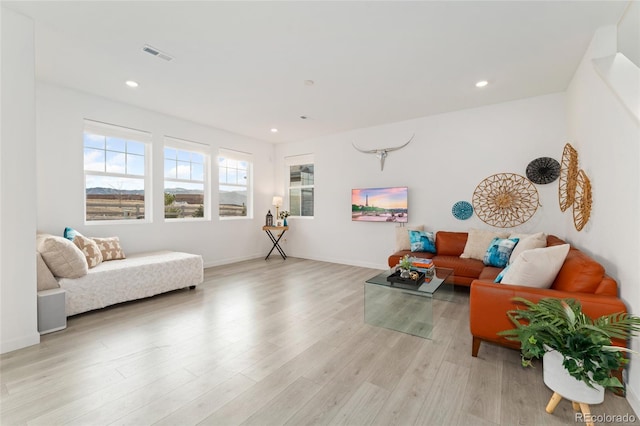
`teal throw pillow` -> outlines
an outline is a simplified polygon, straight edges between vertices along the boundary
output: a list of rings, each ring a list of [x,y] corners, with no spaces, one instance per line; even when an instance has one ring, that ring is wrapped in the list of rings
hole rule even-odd
[[[494,282],[495,283],[501,283],[501,282],[503,278],[510,266],[511,265],[507,265],[498,275],[495,279]]]
[[[76,235],[83,235],[74,229],[69,227],[65,227],[63,237],[71,241],[73,241]]]
[[[434,232],[427,232],[411,230],[409,232],[410,246],[411,252],[423,252],[436,253],[435,241]]]
[[[498,238],[493,238],[485,254],[483,261],[485,265],[503,268],[506,266],[509,260],[511,253],[515,247],[519,240],[519,238],[504,239]]]

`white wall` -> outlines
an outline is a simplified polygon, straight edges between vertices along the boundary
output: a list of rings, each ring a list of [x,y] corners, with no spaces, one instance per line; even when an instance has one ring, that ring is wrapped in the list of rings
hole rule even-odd
[[[276,146],[276,187],[281,193],[285,193],[285,172],[283,160],[286,156],[313,153],[315,157],[315,219],[292,219],[285,248],[292,256],[379,268],[385,268],[388,255],[394,251],[394,223],[351,222],[351,188],[401,186],[409,186],[409,220],[411,224],[424,224],[428,230],[467,230],[471,228],[490,228],[475,216],[465,221],[456,220],[451,213],[451,206],[458,200],[471,201],[476,186],[485,178],[496,173],[506,172],[524,175],[528,163],[537,157],[548,156],[560,160],[566,135],[565,94],[553,94],[523,100],[422,118],[323,137],[307,141]],[[531,220],[515,229],[522,232],[541,230],[563,237],[564,230],[558,205],[557,184],[537,185],[541,206]],[[415,138],[407,147],[389,154],[383,171],[374,155],[360,153],[351,146],[352,142],[367,149],[397,146],[407,141],[415,132]]]
[[[40,342],[37,327],[35,258],[36,204],[35,142],[34,45],[34,28],[32,20],[0,6],[1,12],[1,107],[0,180],[0,236],[0,323],[0,354]]]
[[[608,273],[619,282],[621,297],[634,315],[640,315],[640,288],[638,274],[638,260],[640,256],[640,171],[640,124],[625,107],[617,96],[596,72],[592,59],[616,54],[616,27],[601,28],[595,35],[591,44],[572,80],[567,92],[568,125],[570,137],[579,154],[579,164],[590,178],[593,189],[593,208],[590,221],[582,232],[575,231],[569,213],[565,219],[568,237],[571,242],[584,249],[603,263]],[[628,398],[636,412],[640,414],[640,359],[633,355],[629,372]],[[635,338],[631,348],[640,351],[640,340]]]
[[[38,214],[37,223],[39,231],[61,235],[65,226],[70,226],[89,236],[119,236],[125,253],[164,249],[184,251],[203,255],[206,267],[264,256],[270,247],[268,239],[261,229],[273,195],[273,144],[244,137],[106,99],[45,83],[37,83],[37,138]],[[151,132],[153,140],[153,223],[116,223],[84,225],[83,142],[83,120],[86,118]],[[219,220],[217,214],[217,175],[212,176],[213,213],[211,222],[165,222],[163,216],[163,135],[175,137],[210,145],[211,160],[215,160],[220,147],[252,153],[254,157],[254,219]]]

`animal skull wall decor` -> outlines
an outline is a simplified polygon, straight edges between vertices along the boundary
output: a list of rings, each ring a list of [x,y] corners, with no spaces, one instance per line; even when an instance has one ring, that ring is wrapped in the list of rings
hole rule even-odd
[[[384,163],[387,156],[389,152],[393,151],[398,150],[408,145],[412,140],[415,135],[415,133],[407,142],[402,145],[395,147],[368,150],[364,150],[355,145],[356,144],[352,142],[353,147],[357,150],[363,153],[368,153],[375,154],[380,161],[381,171],[383,171],[384,167]]]

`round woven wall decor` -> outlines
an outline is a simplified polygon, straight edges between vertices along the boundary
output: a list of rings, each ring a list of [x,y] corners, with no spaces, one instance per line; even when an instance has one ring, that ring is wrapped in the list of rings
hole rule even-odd
[[[533,183],[523,176],[509,173],[501,173],[487,177],[475,189],[472,202],[476,215],[484,222],[490,225],[503,228],[510,228],[526,222],[535,214],[539,205],[538,192]]]
[[[530,162],[526,169],[526,175],[529,180],[536,184],[548,184],[556,180],[560,174],[560,164],[555,159],[548,157],[540,157]]]
[[[469,202],[465,201],[457,201],[452,207],[452,213],[455,218],[459,220],[464,220],[468,219],[472,216],[473,212],[473,206]]]
[[[592,206],[592,193],[590,181],[586,174],[583,170],[579,170],[576,185],[575,195],[573,203],[573,215],[575,228],[579,231],[581,231],[589,220]]]
[[[578,153],[568,142],[564,148],[561,163],[561,167],[559,181],[559,198],[560,208],[562,212],[566,211],[573,203],[575,195],[577,175],[578,175]]]

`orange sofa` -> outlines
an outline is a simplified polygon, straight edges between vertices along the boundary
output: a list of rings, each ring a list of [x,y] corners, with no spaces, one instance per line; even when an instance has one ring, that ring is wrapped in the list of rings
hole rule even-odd
[[[603,266],[581,251],[572,246],[550,289],[540,289],[522,286],[498,284],[490,280],[476,280],[472,282],[470,293],[470,329],[473,337],[472,356],[477,356],[482,341],[487,341],[518,349],[520,344],[505,339],[496,333],[513,327],[505,312],[518,308],[511,300],[515,297],[521,297],[536,302],[544,297],[565,298],[572,298],[581,302],[584,314],[592,318],[619,312],[627,312],[626,306],[618,296],[617,282],[605,274]],[[547,246],[565,244],[564,241],[554,236],[547,236]],[[619,341],[614,343],[624,346],[626,342]]]
[[[550,289],[540,289],[523,286],[500,284],[493,282],[502,269],[485,266],[481,260],[459,258],[466,244],[467,233],[441,231],[436,233],[435,243],[437,254],[407,251],[400,251],[390,256],[387,263],[393,268],[406,253],[416,257],[431,258],[436,266],[454,269],[454,283],[458,285],[470,286],[470,328],[473,339],[472,356],[477,356],[482,341],[486,341],[518,349],[519,345],[515,342],[509,341],[496,334],[500,331],[512,328],[512,324],[506,315],[507,311],[518,308],[511,300],[517,296],[522,297],[535,302],[544,297],[573,298],[580,301],[586,314],[593,318],[608,314],[627,311],[625,305],[618,297],[618,289],[616,281],[606,275],[604,267],[583,252],[572,246]],[[547,238],[547,246],[566,244],[563,240],[550,234]],[[614,342],[624,346],[626,342]]]
[[[438,267],[450,268],[454,270],[453,284],[468,286],[476,279],[481,278],[488,279],[491,274],[495,278],[501,270],[500,268],[486,267],[481,260],[461,258],[459,256],[463,253],[467,240],[468,233],[464,232],[458,232],[438,231],[435,236],[435,243],[437,254],[422,252],[412,252],[409,250],[401,250],[388,257],[388,264],[390,268],[396,267],[403,256],[407,254],[414,257],[429,258],[433,260],[434,264]]]

